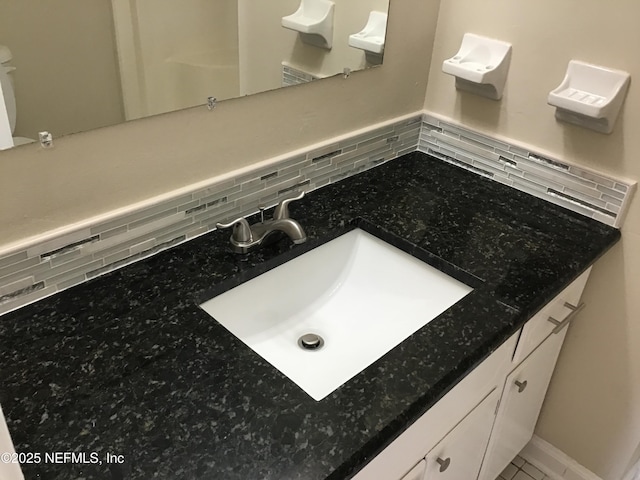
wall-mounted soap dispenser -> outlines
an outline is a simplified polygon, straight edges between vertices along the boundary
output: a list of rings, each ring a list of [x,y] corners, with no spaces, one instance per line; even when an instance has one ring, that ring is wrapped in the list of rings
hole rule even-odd
[[[364,28],[360,31],[349,36],[348,44],[352,47],[357,48],[365,51],[367,59],[370,63],[379,63],[381,62],[385,44],[387,17],[387,12],[371,11],[369,15],[368,20]]]
[[[328,0],[301,0],[301,3],[297,11],[291,15],[282,18],[282,26],[289,29],[299,32],[301,40],[306,43],[322,48],[331,49],[333,41],[333,22],[335,3]]]
[[[548,104],[556,107],[556,116],[558,120],[574,124],[603,133],[611,133],[625,97],[630,81],[630,74],[624,71],[614,70],[578,61],[570,60],[567,72],[560,86],[549,93]]]
[[[465,33],[461,46],[457,54],[443,62],[442,69],[444,73],[456,76],[456,88],[495,100],[501,99],[503,92],[510,63],[512,44],[469,33]]]

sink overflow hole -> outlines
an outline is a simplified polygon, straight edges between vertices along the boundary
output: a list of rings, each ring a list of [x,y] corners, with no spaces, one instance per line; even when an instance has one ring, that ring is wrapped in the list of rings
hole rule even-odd
[[[302,349],[307,350],[318,350],[322,348],[324,344],[324,339],[318,335],[313,333],[309,333],[301,336],[298,340],[298,344]]]

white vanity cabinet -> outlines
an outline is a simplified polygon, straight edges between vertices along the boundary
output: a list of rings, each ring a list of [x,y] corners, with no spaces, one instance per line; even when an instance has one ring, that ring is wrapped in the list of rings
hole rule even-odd
[[[537,420],[569,323],[582,307],[579,301],[590,271],[587,270],[527,322],[524,327],[501,346],[405,431],[356,475],[353,480],[495,480],[501,472],[531,439]]]
[[[532,438],[537,421],[567,330],[568,324],[581,309],[580,298],[590,272],[590,268],[573,282],[524,325],[513,359],[513,369],[506,379],[498,412],[478,480],[494,480]]]

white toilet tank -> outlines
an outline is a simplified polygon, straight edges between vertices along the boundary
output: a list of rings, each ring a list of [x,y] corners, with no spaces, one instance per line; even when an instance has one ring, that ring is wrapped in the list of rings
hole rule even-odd
[[[12,54],[8,47],[0,44],[0,83],[2,87],[3,96],[12,133],[15,131],[16,119],[16,106],[15,95],[12,81],[10,77],[10,72],[14,69],[8,64],[12,59]]]
[[[12,72],[16,69],[9,64],[13,58],[10,49],[6,46],[0,44],[0,84],[2,87],[3,96],[12,135],[15,131],[16,124],[17,110]],[[36,140],[23,137],[13,137],[14,146],[30,143]]]

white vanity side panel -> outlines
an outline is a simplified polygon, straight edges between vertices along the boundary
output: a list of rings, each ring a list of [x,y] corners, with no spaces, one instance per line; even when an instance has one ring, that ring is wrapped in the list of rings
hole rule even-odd
[[[15,463],[7,463],[3,454],[7,453],[11,454],[15,453],[15,451],[8,429],[2,410],[0,405],[0,480],[25,480],[19,464]]]
[[[450,391],[358,473],[353,480],[396,480],[401,478],[423,457],[497,386],[502,387],[505,377],[511,367],[511,360],[519,335],[518,331]]]

